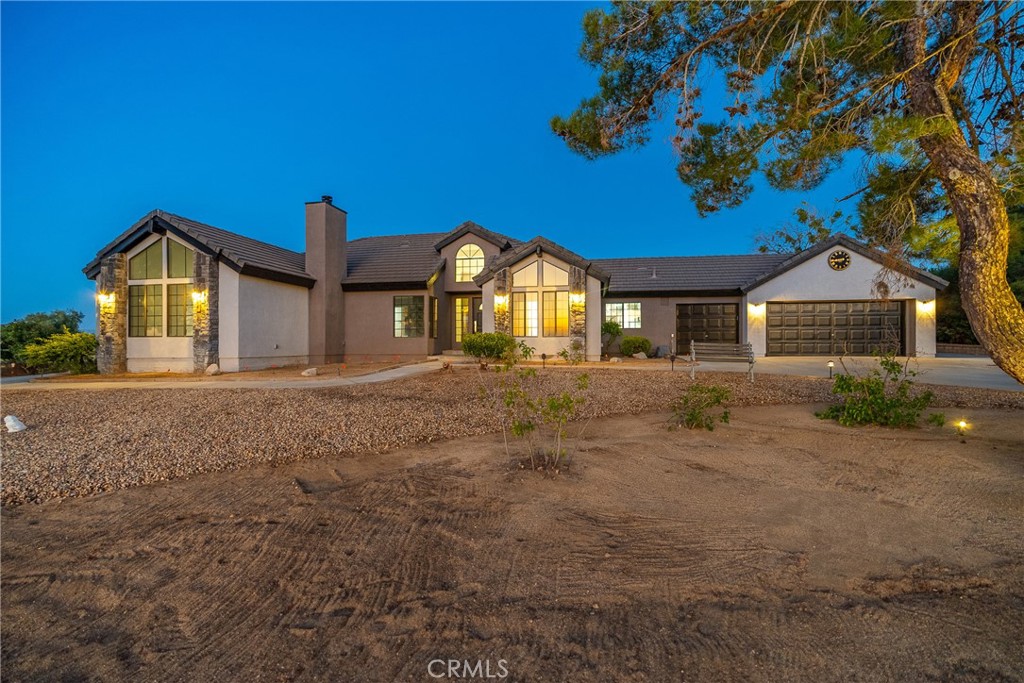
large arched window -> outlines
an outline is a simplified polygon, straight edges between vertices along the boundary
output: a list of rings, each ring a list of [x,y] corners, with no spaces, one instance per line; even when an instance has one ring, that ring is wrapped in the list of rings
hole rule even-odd
[[[483,270],[485,257],[483,251],[478,245],[470,243],[463,246],[458,250],[455,261],[455,282],[469,282]]]

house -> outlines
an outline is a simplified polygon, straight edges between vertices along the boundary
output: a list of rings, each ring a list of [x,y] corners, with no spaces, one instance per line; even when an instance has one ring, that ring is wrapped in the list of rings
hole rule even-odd
[[[448,232],[347,239],[346,214],[327,196],[306,205],[306,252],[301,254],[163,211],[153,210],[103,248],[83,271],[96,281],[100,368],[102,372],[201,371],[216,362],[225,371],[358,360],[415,359],[459,349],[467,333],[504,330],[550,356],[576,342],[590,361],[601,357],[601,322],[617,320],[627,335],[645,336],[663,352],[688,353],[690,340],[751,343],[757,356],[867,354],[883,346],[907,355],[930,356],[935,354],[935,292],[947,282],[841,235],[793,255],[759,254],[716,256],[588,259],[539,236],[524,242],[467,222]],[[879,277],[889,267],[900,272],[883,298],[878,297]]]

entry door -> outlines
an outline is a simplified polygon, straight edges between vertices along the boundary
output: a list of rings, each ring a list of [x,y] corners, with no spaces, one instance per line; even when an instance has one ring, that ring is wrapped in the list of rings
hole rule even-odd
[[[482,332],[482,296],[458,296],[454,298],[453,315],[454,326],[453,343],[453,348],[462,349],[462,340],[465,335]]]

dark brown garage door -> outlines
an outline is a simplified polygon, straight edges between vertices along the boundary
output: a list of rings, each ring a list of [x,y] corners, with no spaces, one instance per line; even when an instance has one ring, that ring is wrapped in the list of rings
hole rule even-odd
[[[862,301],[854,302],[767,302],[767,355],[868,355],[878,350],[904,353],[903,315],[904,303],[899,301]]]
[[[718,304],[678,304],[676,314],[676,333],[677,353],[687,355],[690,351],[690,341],[734,343],[739,343],[738,304],[732,303]]]

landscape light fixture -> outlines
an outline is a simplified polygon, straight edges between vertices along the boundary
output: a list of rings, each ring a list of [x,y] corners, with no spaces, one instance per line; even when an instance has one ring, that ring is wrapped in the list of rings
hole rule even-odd
[[[542,362],[542,368],[547,366],[546,365],[547,356],[546,352],[541,354]]]
[[[835,362],[834,361],[830,359],[826,364],[829,370],[829,378],[832,379],[833,377],[833,370],[835,366]]]
[[[960,436],[966,435],[965,434],[970,425],[963,419],[961,419],[956,424],[957,434]]]
[[[671,367],[671,371],[675,372],[674,371],[674,363],[678,357],[673,353],[668,356],[668,358],[670,361]]]

